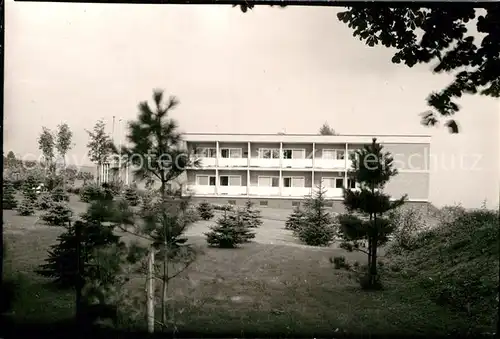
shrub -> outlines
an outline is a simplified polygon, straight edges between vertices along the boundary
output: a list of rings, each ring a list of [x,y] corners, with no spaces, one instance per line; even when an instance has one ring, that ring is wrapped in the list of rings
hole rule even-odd
[[[31,199],[27,197],[25,197],[22,201],[21,205],[17,208],[19,215],[25,216],[29,216],[34,214],[35,210],[35,206]]]
[[[256,228],[261,226],[263,222],[260,214],[260,210],[254,208],[254,204],[249,200],[245,203],[245,207],[241,215],[245,223],[251,228]]]
[[[418,244],[416,235],[423,230],[425,226],[423,217],[420,211],[414,208],[399,208],[396,210],[390,211],[388,217],[390,224],[396,230],[392,233],[393,237],[388,250],[398,253],[416,248]]]
[[[89,185],[84,185],[81,189],[80,194],[80,198],[82,202],[86,202],[88,203],[92,201],[99,200],[104,194],[104,189],[100,186],[96,184],[87,184]]]
[[[294,231],[298,231],[303,222],[304,217],[304,213],[300,208],[300,206],[296,206],[298,207],[295,207],[292,213],[288,218],[285,223],[285,229],[291,230]]]
[[[210,227],[211,232],[205,233],[209,246],[224,248],[233,248],[239,245],[250,241],[255,235],[241,217],[241,211],[237,211],[228,215],[227,211],[222,217],[217,220],[217,225]]]
[[[37,207],[40,210],[48,210],[51,206],[53,201],[51,196],[50,193],[46,192],[43,192],[38,196]]]
[[[23,184],[22,191],[23,191],[23,195],[26,199],[30,200],[31,203],[35,204],[37,199],[37,195],[36,188],[37,188],[39,184],[36,179],[35,177],[30,175],[26,179]]]
[[[57,226],[63,226],[69,223],[71,219],[72,212],[68,204],[64,201],[52,201],[50,205],[49,210],[41,216],[42,220],[46,222],[47,224]]]
[[[346,260],[345,256],[336,256],[332,258],[334,259],[332,260],[331,260],[334,265],[334,268],[337,269],[345,268],[346,266]]]
[[[202,202],[198,205],[197,209],[200,217],[204,220],[209,220],[213,218],[214,216],[213,208],[211,204],[207,202]]]
[[[11,182],[7,181],[4,181],[3,184],[2,205],[3,210],[13,210],[17,208],[17,201],[15,197],[15,191],[13,186]]]
[[[64,190],[62,187],[56,187],[50,192],[50,196],[52,200],[52,201],[59,202],[69,202],[69,196]]]
[[[131,207],[132,206],[137,206],[139,203],[139,196],[136,188],[129,186],[125,189],[124,196],[124,197]]]
[[[111,244],[115,244],[119,242],[119,237],[115,235],[110,227],[104,227],[98,223],[77,221],[73,226],[67,228],[66,232],[62,233],[58,238],[58,243],[52,246],[49,251],[49,256],[36,272],[45,277],[53,278],[55,283],[62,287],[69,288],[77,286],[78,270],[78,262],[82,261],[86,263],[91,260],[95,249]],[[81,238],[77,239],[75,227],[81,227]],[[79,247],[83,251],[76,252]],[[78,255],[81,256],[80,261]],[[92,267],[87,268],[92,270]]]
[[[225,205],[213,205],[214,210],[223,211],[234,211],[234,207],[231,205],[227,204]]]

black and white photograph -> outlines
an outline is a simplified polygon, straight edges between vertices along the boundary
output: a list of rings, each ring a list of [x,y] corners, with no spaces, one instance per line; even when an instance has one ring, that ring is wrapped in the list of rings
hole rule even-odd
[[[387,2],[318,3],[277,1],[272,2],[122,3],[38,2],[3,0],[2,51],[4,60],[1,305],[0,337],[116,337],[157,336],[163,338],[341,338],[365,336],[494,338],[498,333],[499,279],[500,99],[500,2],[391,3]]]

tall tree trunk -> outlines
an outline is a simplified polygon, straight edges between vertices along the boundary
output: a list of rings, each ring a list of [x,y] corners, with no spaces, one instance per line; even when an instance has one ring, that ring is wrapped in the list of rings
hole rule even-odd
[[[377,221],[376,214],[374,214],[373,220],[373,224],[372,245],[371,261],[370,270],[370,284],[372,287],[376,285],[377,275],[377,233],[378,235],[377,226]]]
[[[155,322],[154,307],[154,296],[155,292],[154,283],[154,267],[155,253],[153,247],[151,246],[148,259],[148,263],[147,286],[147,325],[149,333],[154,333]]]

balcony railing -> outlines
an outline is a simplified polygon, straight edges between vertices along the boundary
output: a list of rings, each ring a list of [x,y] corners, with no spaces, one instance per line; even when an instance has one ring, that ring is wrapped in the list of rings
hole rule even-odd
[[[246,195],[247,193],[247,187],[245,186],[219,186],[218,189],[218,194],[221,195]]]
[[[268,196],[285,197],[302,198],[311,195],[316,191],[316,187],[282,187],[278,187],[248,186],[248,196]],[[197,195],[215,195],[222,196],[226,195],[231,196],[247,196],[247,186],[217,186],[219,187],[204,185],[188,185],[187,188],[186,193]],[[326,198],[338,198],[342,197],[342,188],[327,188],[325,194]]]
[[[200,167],[224,167],[249,167],[272,168],[280,168],[280,163],[282,168],[293,168],[297,169],[306,168],[313,168],[313,159],[289,159],[247,158],[220,158],[194,157],[194,156],[190,158],[193,161],[198,159],[200,162]],[[333,169],[346,170],[346,160],[325,159],[319,158],[314,160],[314,169]],[[347,168],[351,168],[352,165],[350,160],[347,160]]]
[[[280,196],[280,188],[278,187],[270,187],[254,186],[250,186],[249,189],[249,193],[250,195],[259,196]]]

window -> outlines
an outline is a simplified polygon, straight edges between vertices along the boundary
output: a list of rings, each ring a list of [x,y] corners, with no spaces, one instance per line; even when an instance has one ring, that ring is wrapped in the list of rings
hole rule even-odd
[[[260,148],[259,151],[259,158],[268,159],[279,159],[279,149],[274,149]]]
[[[231,205],[236,205],[236,201],[234,200],[228,200],[228,204]]]
[[[325,201],[325,207],[333,207],[333,201]]]
[[[220,186],[241,186],[241,176],[220,176]]]
[[[305,181],[304,177],[284,177],[283,180],[283,186],[286,187],[304,187]]]
[[[242,149],[238,148],[222,148],[220,151],[222,159],[223,158],[242,158]]]
[[[292,207],[296,207],[300,206],[300,202],[298,201],[292,201]]]
[[[199,175],[196,177],[196,181],[197,185],[206,186],[215,186],[216,184],[216,177],[214,176],[203,175]]]
[[[202,148],[198,150],[200,152],[198,152],[200,157],[209,158],[215,158],[216,156],[216,148]]]
[[[259,176],[258,179],[258,186],[265,187],[279,187],[279,177],[269,176]]]
[[[268,201],[260,201],[260,206],[268,206]]]
[[[286,159],[305,159],[305,150],[303,149],[284,149],[283,152],[283,158]]]
[[[331,160],[335,159],[335,150],[331,149],[323,149],[322,154],[322,159],[329,160]]]
[[[352,179],[348,179],[348,188],[352,189],[356,188],[356,182]]]
[[[335,179],[333,178],[327,177],[323,177],[322,180],[322,184],[327,188],[335,188]]]
[[[345,151],[343,150],[336,150],[336,159],[339,160],[344,160],[345,158]]]
[[[344,179],[342,178],[336,178],[335,181],[335,188],[343,188],[344,186]]]

